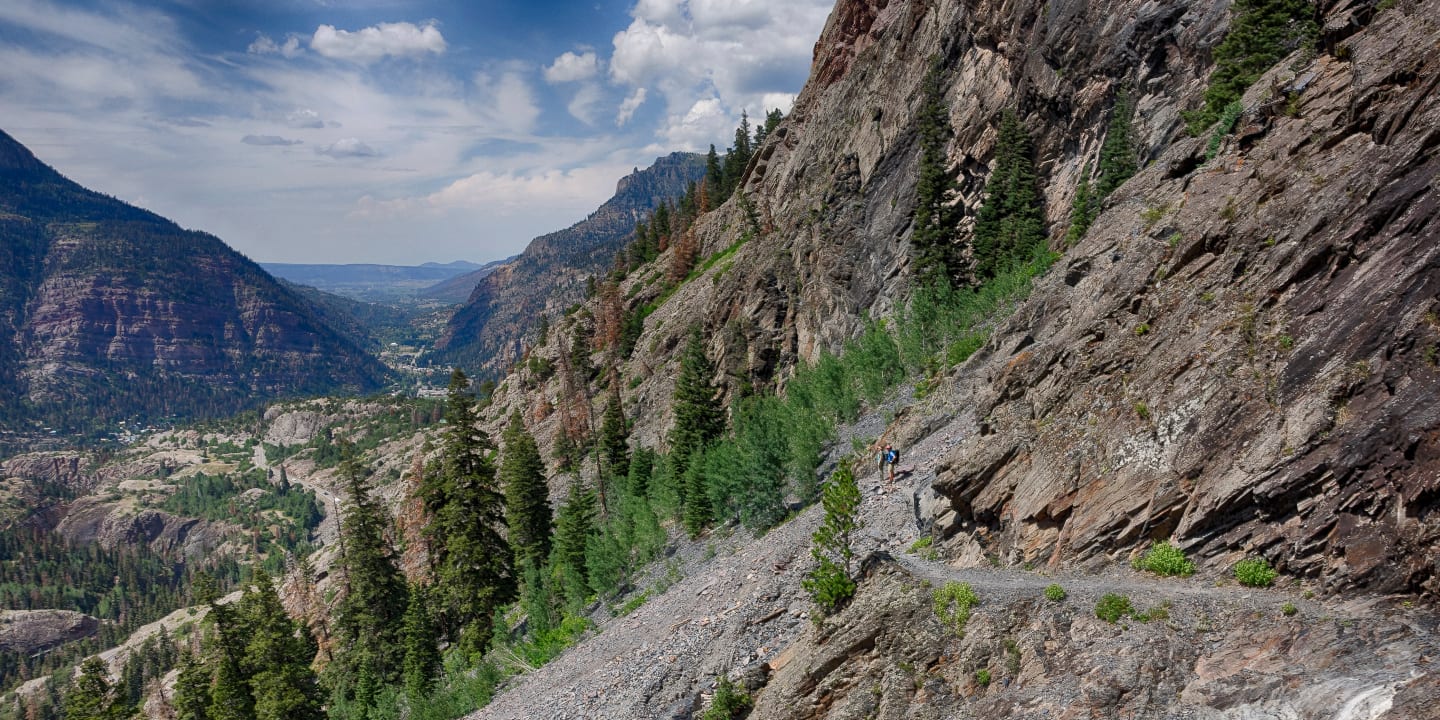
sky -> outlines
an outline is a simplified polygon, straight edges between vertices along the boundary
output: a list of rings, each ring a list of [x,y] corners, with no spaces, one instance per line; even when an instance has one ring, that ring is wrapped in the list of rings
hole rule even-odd
[[[618,178],[668,152],[729,146],[742,110],[755,117],[774,107],[787,112],[808,75],[812,51],[834,0],[433,0],[151,0],[2,0],[0,4],[0,127],[78,183],[218,236],[258,262],[414,264],[461,259],[482,262],[518,253],[530,239],[581,220],[613,194]]]

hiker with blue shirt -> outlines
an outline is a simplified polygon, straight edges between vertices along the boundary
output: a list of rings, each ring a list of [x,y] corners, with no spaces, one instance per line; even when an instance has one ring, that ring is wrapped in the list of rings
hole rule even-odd
[[[888,480],[893,483],[895,479],[895,472],[899,459],[899,454],[890,444],[886,444],[879,455],[879,461],[881,473],[884,473],[888,464],[889,470]]]

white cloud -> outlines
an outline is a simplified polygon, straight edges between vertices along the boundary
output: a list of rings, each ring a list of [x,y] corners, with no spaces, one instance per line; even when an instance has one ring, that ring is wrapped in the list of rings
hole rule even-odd
[[[290,139],[275,135],[246,135],[241,140],[242,143],[256,146],[289,146],[303,144],[303,141]]]
[[[588,51],[581,54],[566,52],[556,58],[552,64],[544,69],[544,77],[547,82],[553,84],[573,82],[591,79],[599,73],[599,65],[597,54]]]
[[[301,40],[297,35],[290,35],[283,44],[278,44],[271,38],[263,34],[259,34],[256,39],[247,48],[247,53],[260,55],[277,54],[287,58],[295,58],[304,52],[300,44]]]
[[[572,116],[588,125],[593,125],[598,118],[600,107],[603,96],[601,89],[598,85],[590,83],[581,86],[567,106],[567,110]]]
[[[493,122],[499,126],[513,132],[524,133],[532,130],[540,113],[533,91],[519,72],[505,71],[497,75],[482,72],[475,74],[474,85],[478,95],[476,102],[477,106],[487,109]]]
[[[670,147],[679,150],[697,151],[706,148],[709,144],[733,134],[735,123],[718,98],[710,98],[697,101],[684,115],[672,116],[660,133]]]
[[[548,214],[583,214],[593,210],[613,192],[617,180],[629,171],[625,165],[601,164],[567,170],[550,170],[511,173],[479,172],[457,180],[435,192],[417,197],[381,200],[368,195],[361,198],[351,214],[355,218],[387,219],[429,212],[480,209],[495,215],[510,215],[534,212],[534,208],[545,207]]]
[[[310,48],[322,56],[365,64],[387,57],[419,56],[427,53],[440,54],[446,50],[447,45],[436,24],[431,22],[421,26],[406,22],[396,23],[383,23],[356,31],[339,30],[330,25],[320,25],[315,31],[310,41]]]
[[[351,137],[342,139],[330,144],[317,147],[316,153],[334,158],[367,157],[378,157],[380,153],[359,139]]]
[[[637,87],[622,103],[617,114],[616,123],[619,126],[623,126],[629,121],[639,107],[644,104],[647,96],[647,89],[644,87]]]
[[[298,129],[317,128],[321,128],[325,127],[325,123],[316,111],[309,109],[299,109],[287,113],[285,119],[285,123],[288,127]]]
[[[790,110],[795,89],[803,82],[817,40],[834,0],[791,0],[783,3],[766,0],[639,0],[632,12],[632,24],[614,36],[609,75],[613,82],[632,88],[654,88],[664,99],[669,122],[656,133],[658,137],[694,140],[697,129],[710,123],[715,107],[706,100],[716,100],[732,127],[743,109],[758,118],[770,109]],[[704,103],[705,120],[693,116],[699,103]],[[713,140],[728,140],[730,131],[723,132]],[[629,118],[623,107],[618,121]]]

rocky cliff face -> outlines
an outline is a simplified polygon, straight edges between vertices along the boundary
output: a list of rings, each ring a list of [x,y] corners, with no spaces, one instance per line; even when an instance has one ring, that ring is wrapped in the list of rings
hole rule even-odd
[[[565,308],[584,299],[587,278],[602,276],[611,269],[615,254],[624,248],[637,223],[663,202],[675,200],[705,174],[705,157],[684,152],[658,158],[650,168],[636,171],[618,182],[615,195],[587,218],[567,229],[535,238],[518,258],[479,279],[464,306],[455,312],[437,345],[438,358],[493,375],[502,375],[520,355],[522,342],[541,314],[559,315]]]
[[[108,418],[173,415],[214,415],[248,405],[260,396],[378,388],[384,369],[324,323],[303,300],[280,286],[260,268],[212,236],[184,230],[155,215],[79,187],[43,164],[6,134],[0,133],[0,335],[0,389],[7,399],[4,422],[13,428],[31,417],[64,427],[92,427]]]
[[[1440,3],[1319,2],[1320,41],[1280,61],[1246,94],[1238,127],[1215,145],[1185,135],[1181,111],[1197,106],[1229,18],[1229,2],[840,1],[817,47],[811,78],[791,114],[759,150],[742,185],[764,227],[729,258],[675,289],[648,317],[634,357],[618,365],[636,443],[663,447],[680,343],[690,327],[702,327],[727,388],[784,380],[790,368],[857,334],[865,316],[890,316],[910,291],[910,227],[918,153],[914,116],[930,57],[941,58],[955,138],[949,149],[972,218],[992,159],[1001,112],[1013,109],[1036,141],[1036,160],[1053,246],[1064,255],[980,350],[877,432],[912,451],[915,518],[951,567],[937,573],[880,559],[852,609],[816,632],[793,628],[750,645],[755,625],[773,621],[768,595],[678,617],[688,596],[607,630],[601,649],[524,682],[483,717],[515,717],[553,700],[577,716],[688,717],[716,675],[762,660],[757,717],[1068,717],[1427,717],[1436,699],[1433,612],[1403,617],[1371,592],[1433,599],[1440,537],[1439,305],[1440,238],[1440,131]],[[1174,539],[1198,564],[1206,585],[1228,581],[1231,563],[1259,554],[1330,603],[1300,612],[1349,621],[1276,625],[1276,598],[1209,603],[1193,584],[1156,592],[1186,596],[1173,622],[1118,638],[1088,610],[1107,585],[1132,592],[1128,559],[1155,539]],[[1061,242],[1079,175],[1096,160],[1117,90],[1136,100],[1134,129],[1143,171],[1109,197],[1098,220],[1073,248]],[[962,640],[940,634],[916,584],[953,579],[984,583],[988,617]],[[517,374],[501,385],[492,418],[525,408],[542,439],[556,432],[557,383]],[[1088,587],[1081,614],[1035,602],[1040,585],[999,572],[962,573],[992,565],[1072,573]],[[699,221],[704,256],[732,246],[747,223],[735,201]],[[637,272],[621,290],[637,304],[663,299],[654,271]],[[892,554],[915,536],[906,518],[867,531],[889,538]],[[593,670],[603,654],[655,671]],[[1373,636],[1356,637],[1348,629],[1378,614]],[[988,666],[1002,687],[980,687],[973,672]],[[736,552],[781,549],[790,533]],[[1333,668],[1328,657],[1376,657]],[[703,594],[709,586],[698,579],[680,593]],[[560,339],[541,354],[559,359]]]

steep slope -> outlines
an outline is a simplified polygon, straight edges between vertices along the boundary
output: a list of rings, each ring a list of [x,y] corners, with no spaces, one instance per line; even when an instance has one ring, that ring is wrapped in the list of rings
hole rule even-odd
[[[436,359],[498,376],[519,356],[521,340],[541,313],[555,314],[584,297],[587,278],[600,276],[610,269],[615,256],[633,232],[635,224],[663,201],[672,201],[682,195],[689,184],[700,179],[706,170],[703,155],[675,153],[658,159],[650,168],[633,172],[618,182],[615,195],[587,218],[566,229],[534,239],[516,260],[495,270],[476,285],[464,307],[456,311],[437,346]]]
[[[480,282],[498,269],[516,260],[519,256],[512,256],[468,271],[426,287],[416,292],[415,296],[422,300],[432,300],[444,303],[455,304],[465,303],[473,293]]]
[[[216,415],[248,406],[261,397],[378,388],[386,373],[379,363],[327,326],[302,299],[285,289],[259,267],[212,236],[182,229],[161,217],[78,186],[44,164],[11,137],[0,132],[0,364],[0,395],[6,413],[0,420],[13,430],[31,418],[64,428],[94,428],[112,419],[137,416]]]
[[[764,227],[729,256],[671,290],[642,269],[620,288],[632,308],[654,303],[632,357],[616,364],[635,443],[661,448],[672,421],[676,353],[688,328],[701,327],[729,393],[785,378],[793,365],[839,347],[869,316],[890,317],[910,291],[910,234],[919,151],[914,118],[930,58],[941,59],[967,215],[979,206],[1003,110],[1014,110],[1032,136],[1052,246],[1065,254],[974,356],[925,383],[929,393],[875,432],[907,449],[915,495],[866,481],[867,503],[896,502],[903,512],[872,518],[873,547],[897,554],[917,532],[929,533],[949,568],[875,557],[853,607],[814,630],[796,626],[798,566],[808,563],[802,532],[785,525],[752,544],[736,539],[737,562],[712,564],[585,646],[513,687],[479,717],[521,717],[539,707],[561,707],[564,717],[690,717],[721,672],[761,688],[755,717],[1264,717],[1431,718],[1440,694],[1433,663],[1440,526],[1440,444],[1437,193],[1440,110],[1440,3],[1319,2],[1320,39],[1277,63],[1245,96],[1236,132],[1189,139],[1180,113],[1199,104],[1231,3],[840,0],[817,47],[811,77],[791,114],[759,151],[743,186]],[[1128,87],[1137,109],[1133,130],[1143,171],[1115,192],[1075,248],[1062,246],[1071,199],[1085,166],[1095,164],[1117,90]],[[559,434],[558,381],[521,372],[502,383],[491,418],[525,408],[542,439]],[[1128,560],[1154,539],[1172,538],[1197,562],[1202,579],[1141,588]],[[983,594],[974,632],[958,639],[938,625],[921,582],[973,581]],[[1148,604],[1174,599],[1174,619],[1138,630],[1098,623],[1089,607],[1110,586]],[[1259,554],[1283,571],[1285,594],[1248,594],[1229,579],[1233,562]],[[747,222],[735,201],[699,221],[703,257],[733,246]],[[1076,606],[1044,606],[1028,566],[1084,586]],[[1276,619],[1286,598],[1300,607],[1301,621]],[[986,667],[998,681],[987,689],[973,674]],[[1412,599],[1392,605],[1374,594],[1397,592]],[[539,352],[559,360],[565,337]],[[1306,605],[1303,586],[1327,604]],[[816,524],[816,509],[790,522]]]

